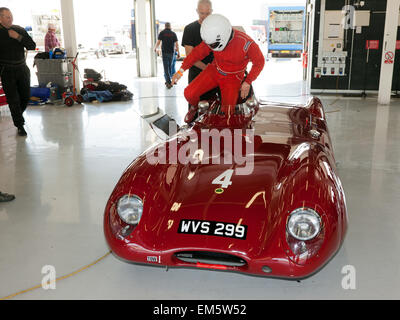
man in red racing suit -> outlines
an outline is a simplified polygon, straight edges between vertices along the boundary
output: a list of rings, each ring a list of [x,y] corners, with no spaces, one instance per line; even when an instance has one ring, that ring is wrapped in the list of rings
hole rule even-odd
[[[256,79],[264,67],[265,61],[264,57],[258,45],[246,34],[240,31],[232,29],[231,38],[224,49],[221,51],[214,51],[214,60],[199,74],[186,88],[184,92],[185,97],[191,106],[195,106],[192,110],[193,118],[197,107],[196,107],[202,94],[218,86],[220,87],[222,111],[227,115],[231,115],[238,100],[239,90],[242,98],[245,98],[249,92],[251,83]],[[174,84],[182,76],[184,71],[190,68],[195,62],[200,60],[207,56],[212,49],[203,40],[199,45],[195,47],[189,55],[185,58],[179,71],[173,76],[172,83]],[[244,82],[243,81],[248,62],[252,61],[252,67]],[[190,116],[185,119],[186,123],[191,121]],[[191,112],[189,109],[188,116]]]

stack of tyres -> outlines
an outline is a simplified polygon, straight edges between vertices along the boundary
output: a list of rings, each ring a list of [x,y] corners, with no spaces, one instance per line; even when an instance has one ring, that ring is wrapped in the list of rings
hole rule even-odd
[[[56,85],[62,93],[72,86],[72,71],[68,59],[35,59],[35,64],[37,67],[37,74],[39,86],[47,86],[51,81],[52,85]]]

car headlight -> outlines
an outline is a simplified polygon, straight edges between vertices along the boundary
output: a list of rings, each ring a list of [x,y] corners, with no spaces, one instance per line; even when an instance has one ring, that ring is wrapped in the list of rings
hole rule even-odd
[[[287,223],[287,230],[290,235],[296,239],[303,241],[310,240],[314,238],[319,234],[321,227],[321,219],[317,212],[309,208],[300,208],[295,210],[291,213]]]
[[[124,195],[118,200],[117,207],[117,211],[120,218],[127,224],[134,225],[138,224],[141,218],[143,210],[143,202],[138,196],[134,195]]]

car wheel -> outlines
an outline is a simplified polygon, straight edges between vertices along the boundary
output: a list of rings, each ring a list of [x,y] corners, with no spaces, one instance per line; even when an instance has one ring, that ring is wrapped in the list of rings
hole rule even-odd
[[[83,96],[79,94],[78,96],[77,94],[76,100],[78,104],[80,104],[84,102]]]
[[[66,99],[65,97],[64,104],[69,107],[73,106],[74,102],[74,101],[71,97],[67,97]]]

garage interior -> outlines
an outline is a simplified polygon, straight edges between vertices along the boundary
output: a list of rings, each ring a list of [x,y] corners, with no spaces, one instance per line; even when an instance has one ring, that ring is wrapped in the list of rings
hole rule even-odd
[[[16,200],[0,204],[0,299],[6,297],[17,300],[134,299],[156,300],[187,299],[243,300],[288,299],[399,299],[400,285],[400,239],[398,235],[400,199],[398,195],[400,190],[400,101],[398,97],[400,78],[399,46],[400,0],[303,0],[307,15],[304,52],[308,60],[297,58],[269,58],[261,74],[253,85],[258,100],[298,104],[305,103],[310,95],[320,97],[325,110],[339,175],[345,191],[349,221],[349,227],[344,243],[336,255],[317,273],[301,281],[294,281],[207,270],[175,268],[167,269],[127,263],[110,254],[103,232],[103,218],[105,205],[115,185],[128,165],[140,154],[160,139],[148,124],[166,113],[182,125],[188,107],[183,93],[187,83],[185,79],[169,90],[165,88],[161,60],[154,54],[135,52],[124,64],[113,67],[110,76],[126,84],[133,95],[132,101],[76,104],[71,107],[54,104],[29,106],[25,113],[27,137],[18,137],[7,105],[0,106],[0,191],[15,194]],[[68,276],[58,281],[54,290],[40,288],[27,292],[21,292],[42,283],[44,266],[54,266],[58,277]],[[353,266],[356,272],[356,286],[349,289],[343,286],[347,266]],[[139,34],[146,34],[142,40],[136,35],[136,47],[150,49],[142,44],[154,42],[154,29]],[[157,6],[157,0],[136,0],[133,5],[137,11]],[[75,53],[78,45],[74,36],[66,38],[64,29],[65,49]],[[337,28],[350,13],[359,18],[348,29]],[[387,50],[395,53],[394,60],[389,63],[385,57]],[[61,0],[61,6],[69,7],[73,1]],[[37,85],[35,73],[31,70],[32,85]],[[82,59],[80,69],[90,65]],[[387,16],[397,16],[396,25]],[[398,11],[387,11],[388,6]],[[142,28],[137,20],[136,29]]]

